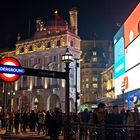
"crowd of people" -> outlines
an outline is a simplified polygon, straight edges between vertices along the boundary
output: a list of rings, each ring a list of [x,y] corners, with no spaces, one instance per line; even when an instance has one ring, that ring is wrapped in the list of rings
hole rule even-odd
[[[15,134],[18,134],[19,132],[26,133],[27,129],[30,129],[30,132],[36,132],[37,130],[37,133],[39,136],[41,132],[42,134],[47,136],[49,135],[52,139],[56,139],[57,140],[59,135],[59,132],[61,132],[62,122],[62,112],[60,109],[56,108],[54,110],[48,111],[42,110],[36,111],[32,110],[31,112],[25,112],[27,111],[22,112],[19,110],[18,109],[15,113],[14,111],[12,112],[5,113],[4,119],[2,112],[0,115],[0,119],[3,125],[6,129],[6,132],[9,132],[10,130],[10,133],[14,131]]]
[[[59,135],[62,131],[66,120],[66,117],[62,110],[58,108],[56,108],[52,111],[47,111],[43,110],[41,111],[37,111],[37,112],[33,110],[30,112],[25,112],[27,111],[21,112],[22,111],[18,110],[15,112],[6,113],[4,116],[4,120],[3,118],[3,114],[0,114],[0,119],[2,123],[5,122],[6,131],[13,131],[13,127],[15,129],[15,133],[18,134],[20,130],[20,132],[26,133],[27,127],[32,132],[38,131],[37,132],[39,136],[41,132],[45,135],[49,135],[53,140],[53,138],[57,140]],[[92,124],[99,125],[140,125],[140,115],[138,110],[139,109],[135,107],[133,111],[129,110],[125,111],[125,109],[120,110],[119,112],[119,107],[116,105],[113,106],[111,110],[106,109],[106,105],[103,103],[99,103],[97,109],[92,110],[88,110],[87,108],[82,111],[78,113],[70,113],[70,120],[69,120],[71,123],[76,122]]]
[[[114,138],[115,140],[117,136],[115,136],[117,131],[122,129],[123,131],[123,128],[127,128],[127,136],[133,138],[135,134],[135,140],[139,139],[140,133],[140,114],[138,108],[136,107],[132,110],[125,110],[124,108],[119,111],[119,107],[118,105],[114,105],[113,107],[107,109],[106,105],[103,103],[99,103],[98,108],[93,111],[88,111],[90,110],[86,109],[82,112],[80,114],[79,121],[84,123],[95,124],[96,126],[100,126],[100,130],[102,131],[97,131],[101,134],[100,135],[104,136],[104,132],[105,128],[108,132],[108,135],[107,140],[111,140]],[[137,132],[136,131],[136,129],[134,133],[134,126],[138,126],[139,124],[139,129],[138,127]],[[137,136],[136,137],[136,132],[137,134]],[[102,129],[103,127],[104,129]],[[114,130],[114,134],[113,132]]]

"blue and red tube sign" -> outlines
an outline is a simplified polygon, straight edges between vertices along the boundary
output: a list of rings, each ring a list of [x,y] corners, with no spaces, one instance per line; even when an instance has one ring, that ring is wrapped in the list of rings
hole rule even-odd
[[[17,79],[21,76],[20,75],[24,73],[24,68],[20,67],[21,66],[18,60],[12,57],[6,57],[0,60],[0,77],[3,81],[8,82],[13,82],[17,80],[19,80]]]

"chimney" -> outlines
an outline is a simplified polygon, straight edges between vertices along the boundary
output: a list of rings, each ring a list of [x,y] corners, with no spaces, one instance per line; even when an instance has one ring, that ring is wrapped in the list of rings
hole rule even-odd
[[[77,35],[78,35],[78,31],[77,18],[78,12],[76,8],[72,8],[70,12],[69,11],[70,17],[70,30]]]
[[[37,33],[38,31],[42,31],[44,29],[44,25],[42,20],[41,19],[37,19],[39,20],[36,20],[36,29]]]
[[[17,41],[20,41],[21,37],[19,32],[17,35]]]

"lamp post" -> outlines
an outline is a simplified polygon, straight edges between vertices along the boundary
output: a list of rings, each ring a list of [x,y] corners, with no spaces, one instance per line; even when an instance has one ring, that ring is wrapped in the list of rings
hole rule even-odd
[[[13,114],[11,114],[13,110],[13,102],[14,104],[13,96],[15,96],[15,92],[11,90],[12,91],[8,92],[8,94],[10,97],[10,104],[9,102],[10,106],[10,110],[9,117],[9,122],[8,133],[11,133],[11,129],[12,125],[11,126],[12,120],[11,115]]]
[[[125,103],[124,96],[125,98],[124,94],[125,88],[125,84],[123,80],[122,83],[121,88],[123,99],[123,109],[124,107],[124,101]]]
[[[9,97],[10,95],[10,112],[14,111],[13,110],[13,105],[14,101],[13,100],[13,96],[15,96],[15,92],[14,91],[9,91],[11,92],[8,92]]]
[[[2,126],[3,128],[5,125],[5,108],[6,102],[5,101],[6,97],[6,93],[5,88],[6,90],[5,85],[6,83],[3,82],[3,106],[2,104],[3,108],[3,119],[2,123],[3,121]]]
[[[75,94],[76,92],[75,97],[76,97],[75,100],[75,111],[77,112],[78,111],[77,106],[78,95],[77,92],[77,68],[79,67],[79,63],[78,62],[79,58],[74,58],[75,62],[76,62],[75,67]]]
[[[66,79],[65,86],[66,90],[65,95],[65,105],[66,119],[67,127],[66,134],[67,140],[69,140],[70,139],[69,134],[69,123],[70,119],[69,112],[70,108],[69,103],[69,69],[70,71],[69,65],[72,61],[72,54],[70,53],[68,48],[67,48],[65,53],[66,54],[62,55],[62,61],[65,62],[66,68],[65,66],[66,74]]]

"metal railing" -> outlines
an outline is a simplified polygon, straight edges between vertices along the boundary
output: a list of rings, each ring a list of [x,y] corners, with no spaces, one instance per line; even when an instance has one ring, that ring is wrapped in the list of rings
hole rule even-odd
[[[69,133],[71,140],[130,140],[139,140],[140,138],[140,125],[101,125],[103,126],[91,124],[85,123],[70,123],[70,125],[68,126],[64,126],[64,130],[67,128],[65,127],[69,127],[70,133]],[[65,131],[64,132],[65,134]]]
[[[65,140],[139,140],[140,138],[140,125],[97,125],[86,123],[69,123],[69,125],[65,125],[62,130],[63,132],[61,136],[62,136],[61,140],[63,139]],[[38,140],[45,139],[50,139],[50,138],[43,136],[43,135],[39,137],[34,135],[31,135],[27,134],[23,136],[24,135],[17,135],[7,134],[3,134],[5,135],[0,135],[0,138],[4,140],[11,140],[15,139],[20,140],[28,139],[29,140],[34,139]],[[69,130],[69,135],[68,137],[67,134],[67,130]],[[69,139],[68,138],[69,136]]]

